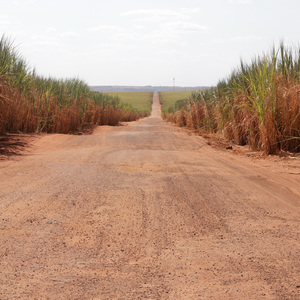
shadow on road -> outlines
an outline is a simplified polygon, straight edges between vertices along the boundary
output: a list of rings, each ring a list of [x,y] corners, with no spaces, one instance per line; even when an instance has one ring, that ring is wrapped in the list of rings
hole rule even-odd
[[[4,135],[0,135],[0,160],[5,160],[7,157],[21,155],[25,148],[26,147],[27,147],[29,142],[28,135],[22,134],[8,134]]]

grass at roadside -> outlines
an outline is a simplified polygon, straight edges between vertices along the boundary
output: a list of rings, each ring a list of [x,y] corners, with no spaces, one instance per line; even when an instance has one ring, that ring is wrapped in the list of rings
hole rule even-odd
[[[158,93],[159,95],[160,102],[162,105],[162,113],[164,113],[168,112],[169,108],[173,107],[174,105],[177,101],[185,99],[190,96],[193,91],[163,91]]]
[[[114,97],[118,97],[124,104],[128,104],[132,106],[134,108],[141,112],[145,112],[148,115],[150,115],[152,107],[153,92],[108,92],[107,94]]]
[[[252,150],[260,150],[267,154],[276,154],[282,152],[300,153],[300,47],[292,48],[285,46],[283,41],[279,47],[271,49],[269,53],[257,56],[249,63],[242,61],[232,72],[230,76],[222,80],[213,88],[193,93],[186,99],[175,103],[174,107],[168,110],[162,117],[179,125],[202,131],[222,134],[223,136],[239,145],[249,145]]]

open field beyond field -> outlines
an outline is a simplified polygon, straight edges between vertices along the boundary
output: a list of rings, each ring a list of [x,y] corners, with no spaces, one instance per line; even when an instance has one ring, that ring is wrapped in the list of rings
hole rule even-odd
[[[300,299],[300,221],[300,161],[296,158],[292,159],[275,157],[255,158],[214,149],[201,137],[188,134],[182,129],[162,121],[158,96],[154,94],[152,115],[124,126],[111,127],[107,126],[97,127],[92,135],[81,135],[45,134],[32,137],[23,153],[0,161],[0,300],[21,299],[188,299]]]
[[[139,111],[148,113],[149,114],[151,113],[152,101],[153,96],[153,92],[109,92],[107,93],[103,93],[111,96],[118,97],[119,97],[122,102],[126,104],[128,104],[132,106]]]
[[[157,94],[159,94],[159,98],[162,105],[162,112],[167,112],[170,107],[174,106],[174,105],[178,100],[182,100],[188,98],[186,97],[190,96],[193,91],[164,91]]]

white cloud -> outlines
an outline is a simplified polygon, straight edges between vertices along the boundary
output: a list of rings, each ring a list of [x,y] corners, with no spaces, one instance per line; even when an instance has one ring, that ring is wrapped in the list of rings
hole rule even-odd
[[[122,13],[121,15],[124,16],[147,16],[168,18],[171,17],[180,18],[184,17],[185,19],[185,15],[183,13],[175,11],[169,10],[147,9],[149,10],[143,9],[138,9],[140,10],[135,10]]]
[[[199,12],[199,8],[182,8],[177,10],[165,9],[141,9],[129,11],[121,13],[121,16],[125,16],[136,17],[137,20],[145,22],[152,22],[176,20],[185,20],[191,17],[188,15],[191,14]]]
[[[135,25],[135,29],[139,30],[143,30],[142,31],[146,29],[146,27],[145,26]]]
[[[2,28],[0,25],[0,30],[6,31],[5,32],[5,36],[7,37],[14,42],[16,36],[17,37],[22,37],[26,36],[26,32],[23,30],[11,30],[7,28]]]
[[[125,32],[121,32],[114,36],[113,39],[117,41],[117,40],[130,41],[140,41],[149,39],[147,34],[142,34],[135,32],[127,31],[123,31]]]
[[[229,0],[229,3],[233,3],[234,5],[234,3],[247,4],[251,2],[251,0]]]
[[[64,32],[59,35],[62,37],[71,38],[75,38],[79,36],[76,32],[72,31],[67,31],[69,32]]]
[[[115,41],[115,42],[124,44],[125,43],[132,42],[133,45],[137,45],[146,44],[150,46],[155,44],[171,46],[170,45],[182,46],[186,45],[184,40],[179,33],[184,31],[182,24],[174,22],[175,23],[165,23],[160,25],[157,29],[149,31],[125,30],[117,33],[111,36],[111,40]],[[185,24],[186,28],[185,30],[187,30],[188,25]]]
[[[106,25],[102,25],[93,27],[87,29],[87,31],[92,32],[114,32],[121,31],[121,29],[116,26]]]
[[[206,26],[194,23],[178,21],[179,22],[170,22],[163,25],[172,30],[182,31],[186,31],[195,32],[204,31],[208,29],[208,27]]]
[[[228,39],[223,39],[221,38],[212,40],[213,43],[222,44],[233,42],[244,42],[258,40],[263,40],[264,38],[260,36],[248,35],[250,36],[235,36]]]
[[[258,36],[235,36],[237,37],[233,37],[229,40],[234,41],[244,41],[255,40],[259,40],[263,39],[262,37]]]
[[[12,20],[12,19],[5,15],[1,15],[0,18],[0,25],[4,26],[7,25],[18,25],[21,23],[18,21]]]
[[[182,8],[179,10],[183,13],[185,13],[189,14],[196,13],[200,11],[200,8]]]
[[[111,36],[110,39],[114,44],[118,48],[122,48],[130,45],[134,48],[139,48],[143,45],[148,45],[148,48],[154,47],[157,47],[157,45],[170,47],[170,45],[175,46],[185,46],[185,42],[178,33],[178,31],[176,31],[164,28],[159,28],[158,30],[154,30],[150,32],[146,32],[142,31],[138,32],[134,30],[123,31]]]
[[[56,32],[58,31],[53,27],[52,26],[50,27],[46,30],[47,33]]]
[[[45,45],[48,46],[52,46],[56,47],[61,45],[60,44],[57,40],[58,39],[42,35],[37,35],[32,37],[33,43],[31,44],[41,46]]]
[[[4,18],[0,17],[0,25],[11,25],[13,22],[12,21],[7,19],[8,18]]]
[[[177,50],[172,49],[170,50],[159,50],[158,49],[157,54],[165,56],[166,55],[177,55],[178,57],[183,54],[182,53],[181,51],[177,51]]]
[[[218,39],[213,39],[212,42],[218,44],[222,44],[226,42],[226,40],[221,38],[216,38]]]

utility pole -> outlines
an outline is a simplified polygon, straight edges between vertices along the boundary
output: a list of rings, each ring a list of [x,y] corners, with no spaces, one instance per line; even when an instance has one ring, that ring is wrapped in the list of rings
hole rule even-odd
[[[173,76],[173,92],[175,89],[175,78]]]

